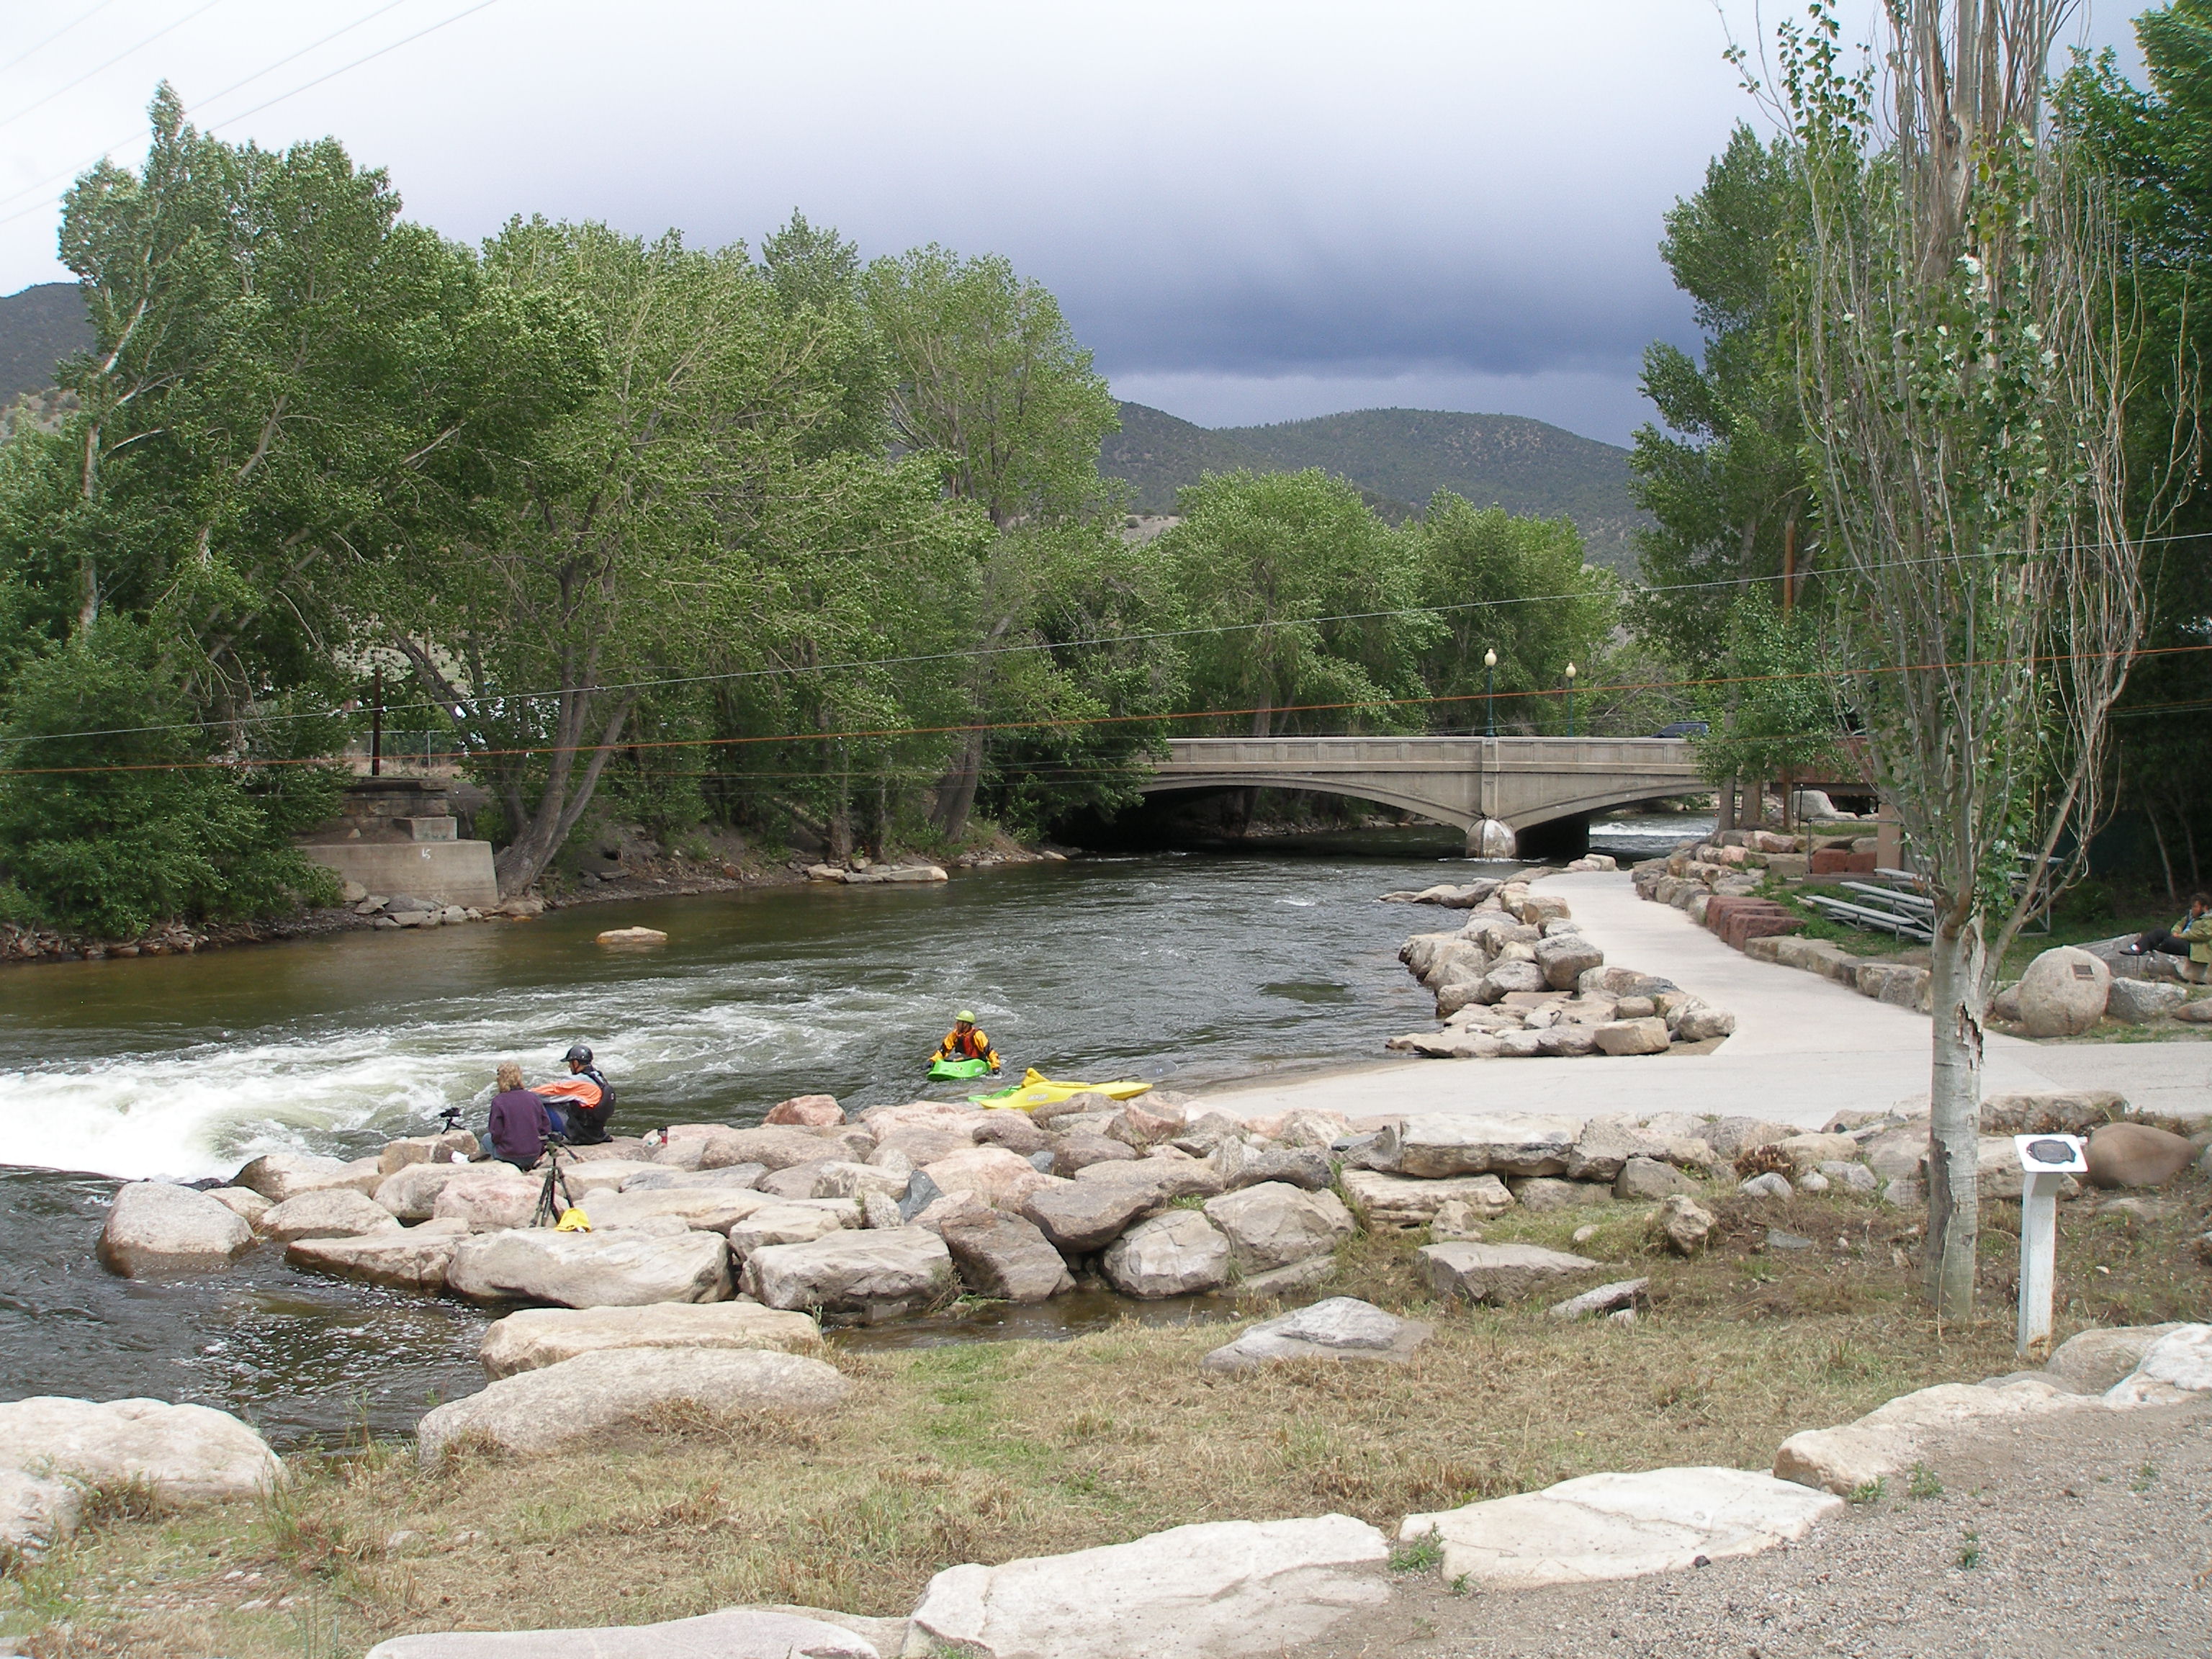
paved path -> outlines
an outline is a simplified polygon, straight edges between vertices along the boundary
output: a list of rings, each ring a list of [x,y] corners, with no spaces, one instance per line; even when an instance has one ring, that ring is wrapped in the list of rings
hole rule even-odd
[[[1615,963],[1663,975],[1737,1016],[1737,1033],[1711,1053],[1635,1058],[1391,1061],[1328,1075],[1267,1081],[1207,1092],[1207,1103],[1249,1116],[1302,1106],[1325,1107],[1359,1117],[1392,1113],[1513,1110],[1583,1115],[1603,1112],[1686,1111],[1755,1115],[1814,1127],[1842,1109],[1881,1109],[1929,1093],[1929,1023],[1925,1015],[1872,1000],[1813,974],[1756,961],[1727,946],[1676,908],[1638,899],[1626,872],[1551,877],[1544,885],[1567,898],[1576,919]],[[1991,1034],[1985,1047],[1986,1093],[2096,1086],[2121,1090],[2139,1109],[2184,1115],[2212,1113],[2212,1042],[2041,1044]],[[1425,907],[1410,907],[1408,933],[1421,930]]]

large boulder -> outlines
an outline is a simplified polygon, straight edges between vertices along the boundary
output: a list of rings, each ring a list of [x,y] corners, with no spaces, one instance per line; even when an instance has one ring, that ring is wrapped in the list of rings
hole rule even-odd
[[[653,1625],[527,1632],[424,1633],[392,1638],[370,1649],[366,1659],[896,1659],[896,1649],[883,1647],[854,1632],[821,1620],[772,1608],[738,1608]]]
[[[1417,1114],[1383,1128],[1373,1146],[1369,1161],[1385,1172],[1428,1178],[1487,1173],[1537,1176],[1563,1173],[1582,1128],[1578,1120],[1534,1114]]]
[[[1134,1225],[1105,1250],[1100,1265],[1108,1279],[1122,1293],[1146,1300],[1215,1290],[1228,1282],[1232,1258],[1229,1243],[1200,1211],[1172,1209]]]
[[[1049,1187],[1057,1178],[1038,1170],[1023,1156],[998,1146],[973,1146],[921,1167],[942,1193],[971,1192],[994,1207],[1017,1212],[1028,1195]]]
[[[747,1256],[743,1276],[744,1292],[775,1309],[815,1310],[873,1321],[921,1312],[950,1297],[955,1286],[952,1260],[942,1238],[925,1228],[909,1226],[893,1229],[843,1230],[817,1241],[757,1248]]]
[[[1503,1180],[1491,1174],[1425,1179],[1346,1168],[1340,1176],[1344,1189],[1370,1228],[1414,1229],[1431,1224],[1442,1206],[1455,1202],[1463,1204],[1476,1219],[1493,1218],[1513,1207],[1516,1200]]]
[[[1533,959],[1533,951],[1530,959],[1506,958],[1492,964],[1476,984],[1471,1000],[1481,1006],[1493,1006],[1515,994],[1541,992],[1548,988],[1544,969]]]
[[[1084,1169],[1074,1177],[1078,1183],[1145,1191],[1155,1203],[1164,1204],[1180,1197],[1211,1197],[1223,1190],[1222,1180],[1210,1163],[1178,1155],[1142,1158],[1127,1163],[1103,1163]]]
[[[2131,1024],[2148,1024],[2171,1015],[2188,1000],[2187,988],[2179,984],[2144,980],[2115,978],[2110,982],[2106,1012],[2112,1018]]]
[[[363,1282],[434,1295],[444,1291],[453,1255],[470,1232],[463,1222],[431,1220],[410,1228],[394,1228],[350,1237],[307,1237],[294,1241],[285,1251],[288,1266],[326,1273]]]
[[[2089,1133],[2086,1151],[2087,1183],[2101,1188],[2160,1187],[2174,1179],[2197,1158],[2199,1148],[2187,1138],[2144,1124],[2125,1122],[2104,1124]]]
[[[376,1202],[404,1223],[429,1219],[446,1186],[454,1182],[501,1182],[517,1179],[521,1172],[501,1160],[460,1164],[426,1162],[404,1165],[378,1183],[372,1195]]]
[[[824,1094],[811,1094],[784,1100],[770,1109],[763,1117],[764,1125],[813,1127],[836,1126],[845,1122],[845,1114],[835,1097]]]
[[[127,1279],[224,1268],[254,1243],[253,1229],[234,1210],[197,1190],[167,1182],[143,1182],[126,1184],[118,1190],[99,1238],[98,1259],[111,1272]]]
[[[708,1169],[757,1162],[772,1172],[842,1155],[842,1147],[803,1127],[775,1125],[743,1130],[716,1128],[705,1137],[705,1146],[698,1168]]]
[[[1597,1026],[1592,1033],[1595,1047],[1602,1054],[1612,1056],[1632,1056],[1662,1053],[1670,1046],[1671,1034],[1664,1018],[1654,1017],[1620,1019]]]
[[[1680,1468],[1583,1476],[1537,1492],[1480,1502],[1447,1512],[1408,1516],[1401,1526],[1401,1542],[1433,1539],[1443,1546],[1442,1577],[1494,1589],[1516,1589],[1620,1579],[1682,1570],[1729,1558],[1753,1554],[1806,1536],[1816,1522],[1844,1509],[1843,1499],[1768,1475],[1725,1468]]]
[[[750,1302],[729,1301],[702,1304],[664,1304],[647,1306],[522,1310],[492,1322],[483,1335],[478,1355],[488,1377],[495,1379],[563,1362],[584,1353],[614,1348],[761,1349],[788,1352],[818,1352],[823,1344],[818,1324],[805,1313],[769,1309]]]
[[[1503,1303],[1519,1300],[1590,1273],[1601,1264],[1580,1255],[1528,1244],[1452,1242],[1423,1246],[1418,1252],[1425,1278],[1440,1300],[1464,1299],[1474,1303]]]
[[[2080,1036],[2092,1030],[2105,1013],[2112,981],[2109,968],[2095,956],[2077,948],[2063,946],[2043,951],[2028,964],[2015,990],[2022,1021],[2030,1036],[2048,1038]]]
[[[1399,1318],[1355,1297],[1335,1297],[1254,1326],[1234,1341],[1211,1351],[1200,1363],[1203,1370],[1218,1372],[1246,1370],[1281,1360],[1310,1358],[1334,1360],[1374,1360],[1403,1363],[1433,1331],[1429,1324]]]
[[[204,1407],[137,1398],[97,1402],[69,1397],[38,1396],[0,1404],[0,1545],[34,1549],[74,1530],[88,1489],[125,1483],[142,1484],[166,1505],[181,1506],[267,1493],[284,1479],[283,1465],[258,1433],[231,1414]]]
[[[749,1218],[774,1202],[767,1196],[749,1188],[708,1186],[660,1187],[657,1185],[593,1195],[584,1206],[593,1229],[611,1231],[636,1226],[649,1220],[672,1217],[690,1229],[726,1233],[733,1224]]]
[[[262,1216],[256,1231],[275,1242],[288,1243],[296,1239],[319,1237],[349,1237],[398,1230],[400,1224],[392,1212],[352,1188],[334,1188],[305,1192],[271,1207]]]
[[[935,1575],[914,1613],[915,1651],[948,1652],[978,1659],[1260,1659],[1318,1642],[1346,1619],[1378,1614],[1389,1597],[1382,1577],[1389,1547],[1374,1528],[1339,1514],[1311,1519],[1186,1525],[1124,1543],[1054,1557],[950,1567]]]
[[[1593,942],[1578,933],[1561,933],[1542,939],[1534,946],[1535,960],[1547,986],[1555,990],[1571,991],[1577,988],[1582,974],[1604,965],[1604,952]]]
[[[1229,1242],[1231,1260],[1239,1272],[1249,1276],[1329,1255],[1357,1231],[1352,1216],[1334,1192],[1310,1192],[1286,1183],[1266,1182],[1206,1200],[1202,1212]]]
[[[276,1206],[269,1200],[248,1188],[232,1187],[205,1189],[205,1195],[230,1210],[249,1224],[256,1227],[263,1216]]]
[[[1631,1158],[1665,1159],[1670,1143],[1657,1133],[1620,1116],[1598,1116],[1586,1121],[1569,1154],[1564,1171],[1569,1178],[1580,1181],[1612,1182],[1619,1174]]]
[[[1334,1183],[1334,1169],[1326,1152],[1305,1147],[1272,1147],[1258,1150],[1243,1139],[1231,1138],[1222,1140],[1209,1159],[1226,1191],[1274,1182],[1291,1185],[1313,1193],[1326,1190]]]
[[[2134,1371],[2148,1349],[2162,1337],[2183,1327],[2169,1322],[2146,1326],[2091,1328],[2079,1333],[2057,1346],[2045,1363],[2044,1370],[2063,1380],[2075,1393],[2100,1395]]]
[[[1071,1256],[1091,1254],[1107,1246],[1161,1202],[1148,1187],[1075,1181],[1032,1194],[1024,1201],[1021,1211],[1060,1252]]]
[[[2212,1325],[2185,1324],[2158,1339],[2146,1351],[2135,1370],[2100,1397],[2107,1407],[2120,1407],[2176,1403],[2212,1392]]]
[[[498,1172],[474,1180],[450,1180],[440,1189],[429,1212],[434,1218],[461,1221],[477,1231],[527,1228],[535,1216],[543,1192],[543,1179],[501,1165]]]
[[[1659,1201],[1674,1194],[1693,1195],[1701,1190],[1698,1183],[1669,1164],[1640,1156],[1628,1160],[1614,1180],[1611,1189],[1613,1198],[1626,1201]]]
[[[1016,1303],[1037,1303],[1073,1289],[1073,1282],[1060,1255],[1037,1225],[1020,1217],[994,1209],[980,1216],[963,1216],[946,1222],[939,1233],[963,1282],[977,1295]]]
[[[474,1235],[458,1246],[447,1272],[449,1290],[479,1303],[518,1300],[571,1307],[630,1306],[667,1302],[706,1302],[726,1299],[731,1294],[728,1245],[715,1234],[688,1231],[669,1236],[633,1231],[563,1233],[550,1229],[530,1228]]]
[[[727,1233],[732,1255],[740,1265],[759,1249],[818,1241],[843,1230],[845,1222],[830,1207],[811,1203],[770,1203],[760,1207],[729,1227]]]
[[[1787,1437],[1778,1449],[1772,1470],[1776,1477],[1846,1497],[1910,1468],[1933,1440],[1966,1426],[2009,1425],[2023,1418],[2095,1403],[2094,1397],[2075,1395],[2039,1380],[2024,1379],[1996,1387],[1945,1383],[1897,1397],[1850,1424],[1832,1429],[1804,1431]]]
[[[850,1387],[833,1366],[817,1358],[761,1349],[640,1348],[599,1350],[492,1381],[483,1391],[434,1408],[418,1425],[418,1455],[424,1467],[437,1467],[453,1443],[465,1439],[509,1454],[542,1454],[581,1440],[601,1444],[625,1425],[668,1407],[689,1407],[711,1415],[754,1410],[818,1411],[839,1403]]]
[[[386,1177],[374,1158],[348,1163],[331,1158],[301,1153],[278,1152],[257,1157],[242,1168],[232,1184],[251,1188],[277,1204],[305,1192],[334,1187],[349,1187],[371,1194]]]
[[[975,1144],[996,1146],[1025,1158],[1052,1146],[1054,1138],[1025,1112],[1011,1109],[991,1109],[981,1113],[974,1124],[974,1138]]]

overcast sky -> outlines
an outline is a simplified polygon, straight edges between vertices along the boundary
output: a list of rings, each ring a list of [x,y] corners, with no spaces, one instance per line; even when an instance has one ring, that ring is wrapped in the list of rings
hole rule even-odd
[[[143,107],[157,80],[171,79],[200,124],[271,147],[335,132],[360,163],[388,167],[412,216],[459,239],[480,239],[513,213],[599,219],[641,234],[678,225],[696,243],[757,242],[797,207],[878,255],[925,241],[1005,255],[1054,290],[1119,395],[1216,426],[1390,404],[1528,414],[1619,443],[1647,416],[1634,380],[1647,341],[1696,338],[1655,249],[1665,208],[1695,188],[1734,122],[1761,116],[1723,55],[1730,34],[1756,41],[1752,0],[1184,1],[1084,6],[966,0],[8,0],[0,21],[0,293],[69,276],[54,258],[58,192],[106,148],[125,162],[143,156]],[[2087,40],[2124,44],[2136,4],[2112,0],[2084,20]]]

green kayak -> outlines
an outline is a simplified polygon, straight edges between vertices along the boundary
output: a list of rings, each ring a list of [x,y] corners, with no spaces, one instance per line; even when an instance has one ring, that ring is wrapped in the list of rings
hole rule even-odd
[[[988,1061],[979,1058],[965,1058],[957,1060],[938,1060],[932,1064],[927,1073],[927,1079],[932,1082],[969,1079],[988,1075],[990,1070]]]

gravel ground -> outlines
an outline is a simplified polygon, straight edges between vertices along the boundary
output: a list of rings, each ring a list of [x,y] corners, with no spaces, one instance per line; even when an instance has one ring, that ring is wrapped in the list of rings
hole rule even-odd
[[[1883,1498],[1820,1526],[1804,1544],[1686,1573],[1573,1589],[1451,1595],[1433,1577],[1401,1580],[1388,1614],[1298,1652],[1299,1659],[1796,1659],[1838,1655],[1862,1659],[2068,1659],[2212,1656],[2212,1403],[2120,1413],[2081,1411],[1994,1437],[1956,1437],[1926,1460],[1942,1489],[1916,1498],[1896,1480]]]

